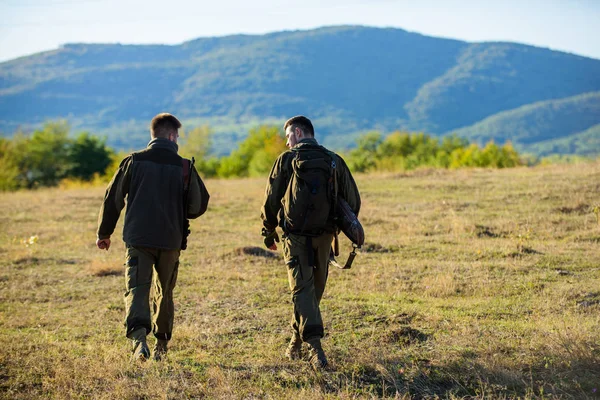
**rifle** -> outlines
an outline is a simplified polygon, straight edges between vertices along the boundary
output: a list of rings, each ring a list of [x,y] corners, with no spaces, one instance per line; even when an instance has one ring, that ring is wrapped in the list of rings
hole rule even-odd
[[[189,204],[188,200],[190,181],[191,183],[191,177],[195,162],[195,158],[193,156],[191,160],[183,159],[183,181],[184,185],[183,200],[183,212],[182,235],[181,250],[186,250],[187,246],[187,241],[188,237],[191,232],[190,227],[190,222],[187,214]]]
[[[365,236],[364,235],[364,230],[358,218],[347,203],[342,197],[338,197],[338,217],[336,221],[338,228],[352,241],[352,250],[345,265],[340,269],[350,269],[356,255],[356,250],[361,248],[364,243]]]
[[[334,256],[339,256],[339,234],[338,230],[342,231],[352,242],[352,249],[344,266],[342,266],[336,261],[331,263],[341,269],[350,269],[356,256],[356,250],[361,248],[364,243],[364,230],[357,217],[343,197],[339,196],[338,191],[337,174],[335,161],[332,161],[333,177],[333,213],[336,225],[336,229],[334,233],[333,250]]]

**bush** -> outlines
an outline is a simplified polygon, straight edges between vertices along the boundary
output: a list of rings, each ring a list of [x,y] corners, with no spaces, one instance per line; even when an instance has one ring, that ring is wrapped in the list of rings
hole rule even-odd
[[[69,139],[69,125],[64,121],[48,122],[40,129],[36,130],[29,136],[18,131],[12,139],[3,139],[0,143],[0,190],[14,190],[22,188],[34,188],[38,186],[56,186],[62,179],[69,178],[84,180],[92,180],[95,174],[102,175],[110,164],[112,151],[105,146],[105,141],[87,133],[83,133],[74,139]]]
[[[471,144],[465,139],[454,135],[445,137],[441,140],[422,133],[395,132],[383,139],[379,133],[371,132],[359,138],[357,142],[357,148],[350,152],[347,161],[350,168],[356,172],[409,170],[424,166],[438,168],[486,167],[493,168],[504,168],[522,165],[519,155],[509,142],[501,147],[490,141],[482,150],[475,144]]]
[[[107,148],[105,144],[106,140],[93,136],[87,132],[83,132],[68,146],[68,159],[70,168],[67,174],[70,177],[87,181],[91,181],[95,174],[103,175],[111,163],[111,157],[113,153],[112,149]]]
[[[285,139],[278,127],[261,126],[250,131],[248,137],[229,156],[221,158],[217,171],[218,177],[230,177],[263,176],[268,174],[275,160],[282,152],[286,150]]]

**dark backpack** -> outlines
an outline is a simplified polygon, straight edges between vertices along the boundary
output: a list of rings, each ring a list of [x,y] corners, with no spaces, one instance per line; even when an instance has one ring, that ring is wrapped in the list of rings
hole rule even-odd
[[[292,174],[282,201],[285,229],[291,233],[309,235],[318,235],[323,233],[328,221],[332,221],[334,217],[334,199],[336,195],[334,177],[336,164],[334,154],[321,146],[315,147],[311,146],[292,149],[294,153],[292,160]]]

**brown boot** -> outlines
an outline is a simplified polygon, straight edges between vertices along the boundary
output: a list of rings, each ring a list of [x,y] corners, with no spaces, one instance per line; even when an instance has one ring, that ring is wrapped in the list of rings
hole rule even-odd
[[[301,358],[302,341],[298,333],[294,332],[286,350],[285,354],[288,359],[293,360],[297,360]]]
[[[161,339],[157,339],[157,341],[154,347],[153,352],[153,359],[156,361],[160,361],[166,357],[168,341],[166,340]]]
[[[130,336],[132,340],[133,344],[133,350],[132,361],[147,361],[150,357],[150,350],[147,344],[146,339],[146,332],[145,328],[140,328],[133,332]]]
[[[316,371],[322,371],[327,367],[328,363],[327,359],[323,350],[321,346],[320,339],[313,339],[308,341],[309,349],[308,360],[312,367]]]

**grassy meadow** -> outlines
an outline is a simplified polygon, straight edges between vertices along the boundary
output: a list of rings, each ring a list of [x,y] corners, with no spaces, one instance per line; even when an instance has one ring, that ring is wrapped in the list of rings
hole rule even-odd
[[[291,306],[286,270],[279,254],[262,251],[259,215],[266,179],[207,180],[211,198],[208,214],[193,222],[189,249],[183,253],[175,295],[176,313],[174,335],[166,362],[130,363],[130,344],[124,336],[124,249],[118,225],[110,252],[95,249],[96,219],[105,188],[48,189],[0,194],[0,399],[61,398],[134,399],[240,398],[305,399],[334,398],[600,398],[600,223],[600,162],[497,170],[424,170],[403,174],[357,175],[363,199],[362,219],[367,242],[351,270],[331,270],[322,306],[326,335],[323,344],[332,369],[315,374],[305,362],[289,362],[282,356],[288,341]],[[342,238],[342,263],[349,252],[349,242]]]

